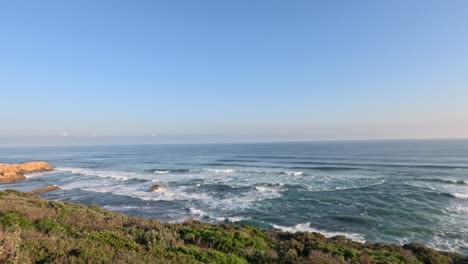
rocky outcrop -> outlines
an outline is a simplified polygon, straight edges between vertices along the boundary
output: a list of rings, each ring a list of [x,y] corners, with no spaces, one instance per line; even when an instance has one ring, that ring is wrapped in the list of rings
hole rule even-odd
[[[154,185],[149,188],[149,192],[153,192],[158,190],[162,187],[159,185]]]
[[[30,191],[29,192],[29,193],[36,194],[46,192],[52,191],[60,189],[59,186],[55,185],[50,185],[48,186],[47,186],[43,188],[38,189]]]
[[[49,171],[53,170],[53,167],[49,164],[45,162],[39,161],[33,162],[28,162],[20,164],[0,164],[0,183],[10,182],[25,179],[24,175],[29,173]]]

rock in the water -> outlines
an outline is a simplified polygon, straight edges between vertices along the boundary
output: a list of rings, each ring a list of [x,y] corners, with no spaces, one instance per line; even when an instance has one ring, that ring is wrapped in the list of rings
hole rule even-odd
[[[149,192],[153,192],[158,190],[162,187],[159,185],[154,185],[149,188]]]
[[[50,185],[48,186],[47,186],[43,188],[38,189],[30,191],[28,192],[34,194],[40,193],[47,192],[60,189],[58,186],[54,185]]]
[[[21,164],[0,164],[0,182],[10,182],[24,179],[26,178],[24,175],[29,173],[49,171],[53,170],[53,167],[49,164],[45,162],[39,161],[34,162],[28,162]]]

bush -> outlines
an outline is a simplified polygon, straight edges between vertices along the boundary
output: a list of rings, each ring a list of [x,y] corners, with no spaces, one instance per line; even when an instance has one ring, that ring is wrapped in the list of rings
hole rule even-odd
[[[35,196],[15,191],[0,192],[0,263],[182,263],[186,264],[193,263],[332,263],[340,264],[349,263],[373,264],[378,263],[450,263],[457,264],[468,263],[468,257],[458,254],[437,251],[418,244],[410,244],[403,247],[381,243],[371,244],[362,244],[343,237],[328,238],[316,233],[285,233],[277,230],[267,231],[248,226],[224,225],[215,225],[193,221],[188,221],[182,224],[162,224],[155,220],[137,218],[103,210],[96,206],[89,206],[60,202],[46,201]]]
[[[138,248],[137,244],[134,241],[116,234],[110,231],[100,231],[96,232],[88,233],[86,236],[90,238],[110,245],[118,249],[137,250]]]
[[[247,264],[248,262],[244,259],[235,255],[230,253],[228,254],[211,250],[202,250],[197,248],[189,247],[180,247],[176,250],[184,254],[191,256],[198,261],[203,263],[226,264]]]
[[[25,217],[23,213],[16,211],[8,211],[6,212],[0,213],[0,224],[5,227],[13,227],[13,228],[17,227],[27,229],[32,227],[32,223]]]

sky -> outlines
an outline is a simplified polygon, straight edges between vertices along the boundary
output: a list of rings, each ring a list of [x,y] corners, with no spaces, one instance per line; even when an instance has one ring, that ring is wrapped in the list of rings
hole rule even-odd
[[[19,1],[0,1],[0,146],[18,145],[162,143],[183,143],[420,138],[449,138],[468,137],[468,0],[438,1],[428,0],[362,1],[326,0],[308,1],[244,0],[228,1],[202,0],[143,1],[84,1]]]

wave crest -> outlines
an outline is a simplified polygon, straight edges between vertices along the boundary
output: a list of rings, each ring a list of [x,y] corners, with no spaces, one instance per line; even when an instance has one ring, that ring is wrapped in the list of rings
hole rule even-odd
[[[214,173],[233,173],[237,171],[233,169],[232,169],[203,169],[206,171]]]
[[[468,185],[468,181],[464,180],[445,179],[435,178],[422,178],[418,179],[416,178],[415,180],[427,182],[432,182],[448,184],[449,184]]]
[[[227,217],[216,216],[210,215],[210,214],[199,209],[193,208],[193,207],[189,209],[190,214],[193,216],[199,217],[202,218],[208,218],[216,221],[217,222],[232,222],[230,223],[238,222],[250,219],[250,217],[235,216]]]
[[[289,176],[304,176],[304,172],[300,171],[287,171],[283,172],[283,173]]]
[[[170,173],[174,174],[183,173],[188,173],[192,170],[188,169],[176,168],[172,169],[166,168],[156,168],[152,169],[147,169],[144,171],[157,174],[166,174]]]
[[[452,196],[456,198],[463,199],[468,199],[468,193],[451,193]]]
[[[137,180],[138,181],[149,181],[149,179],[148,179],[142,175],[137,173],[117,171],[101,170],[97,170],[81,168],[67,167],[56,167],[55,169],[56,171],[67,172],[74,174],[78,174],[84,176],[92,176],[115,179],[121,181]]]

